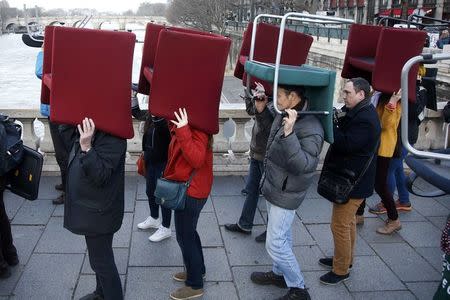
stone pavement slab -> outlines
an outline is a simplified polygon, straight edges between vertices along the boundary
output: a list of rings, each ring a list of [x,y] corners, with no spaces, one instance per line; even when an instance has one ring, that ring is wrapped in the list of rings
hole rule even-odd
[[[35,253],[86,253],[86,247],[85,240],[84,236],[76,235],[72,233],[63,227],[63,218],[59,217],[52,217],[48,223],[45,230],[36,247]]]
[[[392,290],[406,290],[405,286],[398,278],[394,272],[390,270],[388,266],[377,256],[356,256],[354,261],[350,279],[344,283],[351,292],[387,291]]]
[[[436,271],[429,263],[418,254],[410,246],[405,243],[394,243],[384,244],[379,243],[371,245],[379,256],[401,280],[406,282],[411,281],[435,281],[441,279],[441,274]],[[413,264],[417,272],[411,272],[411,267]]]
[[[304,274],[306,284],[313,299],[431,299],[437,287],[440,276],[442,254],[439,248],[440,235],[450,209],[450,197],[439,197],[432,199],[413,198],[413,212],[399,214],[404,228],[391,236],[380,235],[375,232],[376,228],[383,225],[384,216],[378,216],[365,212],[365,224],[357,229],[358,237],[355,252],[354,268],[348,281],[338,286],[325,286],[319,282],[319,277],[329,271],[316,263],[320,257],[333,255],[333,242],[330,226],[332,204],[317,195],[315,184],[309,188],[307,197],[298,210],[293,225],[294,251]],[[12,231],[19,253],[20,265],[12,268],[12,276],[0,282],[0,299],[76,299],[94,290],[95,278],[89,264],[84,238],[73,234],[63,228],[64,206],[51,205],[51,200],[59,195],[54,186],[60,178],[43,176],[39,200],[32,202],[24,200],[8,192],[5,193],[5,205],[12,223]],[[200,216],[198,229],[202,242],[206,265],[205,294],[202,299],[246,300],[251,299],[272,299],[284,295],[288,290],[269,286],[257,286],[250,281],[250,272],[271,270],[272,262],[265,249],[264,243],[255,243],[254,238],[265,230],[266,208],[264,199],[259,200],[254,227],[251,236],[227,232],[222,225],[237,222],[245,199],[240,193],[245,184],[243,176],[215,177],[212,193]],[[136,228],[137,223],[142,222],[149,214],[144,178],[140,176],[127,176],[125,191],[125,214],[122,227],[116,235],[113,242],[115,257],[124,287],[125,300],[168,299],[169,292],[183,285],[170,279],[174,273],[182,270],[183,262],[176,238],[173,217],[171,223],[172,237],[159,243],[152,243],[147,239],[156,229],[143,231]],[[369,206],[379,202],[378,196],[374,195],[367,200]]]
[[[33,254],[24,270],[11,299],[34,299],[63,300],[72,298],[72,292],[76,285],[79,276],[79,272],[84,258],[84,254]]]
[[[11,223],[15,225],[45,225],[49,220],[52,214],[55,207],[50,200],[36,200],[34,201],[26,201],[21,207],[15,216]]]

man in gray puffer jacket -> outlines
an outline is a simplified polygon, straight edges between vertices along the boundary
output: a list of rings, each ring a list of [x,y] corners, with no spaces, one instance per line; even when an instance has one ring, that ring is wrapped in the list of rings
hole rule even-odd
[[[297,111],[307,110],[308,104],[304,94],[304,88],[300,86],[289,86],[279,85],[277,93],[278,107],[286,113],[276,116],[273,123],[268,141],[265,162],[265,172],[262,182],[262,191],[267,201],[268,218],[266,248],[273,261],[273,270],[269,272],[255,272],[250,276],[253,282],[259,284],[271,284],[281,287],[290,287],[289,291],[282,299],[311,299],[305,287],[304,280],[298,263],[292,249],[292,231],[291,227],[295,217],[295,211],[301,204],[311,183],[319,161],[319,156],[324,142],[324,132],[320,122],[314,115],[298,115]]]

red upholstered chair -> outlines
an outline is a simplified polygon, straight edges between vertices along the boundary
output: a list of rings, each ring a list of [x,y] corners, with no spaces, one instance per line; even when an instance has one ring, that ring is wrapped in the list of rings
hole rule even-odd
[[[392,93],[399,90],[401,83],[401,71],[404,65],[410,58],[421,54],[426,36],[426,32],[417,30],[390,28],[376,26],[353,24],[350,29],[348,44],[342,72],[342,77],[346,78],[359,77],[363,77],[371,82],[373,89],[386,93]],[[409,89],[410,101],[415,101],[416,78],[418,69],[418,64],[411,69],[409,76]]]
[[[191,33],[169,29],[160,31],[156,52],[150,92],[149,110],[155,115],[171,120],[175,118],[173,113],[180,108],[186,108],[191,126],[210,134],[215,134],[219,131],[218,122],[218,113],[224,74],[229,48],[231,43],[230,39],[218,35]]]
[[[132,124],[132,120],[130,112],[130,93],[133,53],[135,42],[135,35],[127,32],[119,32],[73,28],[56,27],[53,33],[53,48],[51,62],[51,86],[50,97],[51,113],[50,117],[53,122],[76,125],[80,123],[84,117],[91,117],[95,122],[96,128],[122,138],[132,138],[134,134]],[[44,46],[47,46],[47,39]]]
[[[144,94],[148,95],[150,90],[150,86],[152,81],[153,75],[153,71],[155,60],[157,45],[160,32],[164,29],[188,33],[211,36],[216,36],[213,34],[204,32],[196,30],[184,28],[173,27],[169,27],[152,23],[148,23],[146,27],[146,31],[143,48],[143,53],[141,63],[140,75],[138,87],[138,92]]]
[[[301,33],[286,29],[284,35],[282,56],[281,57],[281,64],[299,66],[305,63],[306,61],[309,50],[313,41],[313,37]],[[279,31],[279,27],[277,26],[265,23],[258,23],[256,35],[254,56],[253,59],[260,62],[275,63],[277,50]],[[244,87],[246,84],[246,74],[244,70],[244,66],[250,54],[251,41],[253,28],[253,23],[249,23],[248,27],[244,33],[240,53],[235,67],[234,76],[242,80]],[[262,82],[267,92],[271,94],[272,88],[270,83]],[[255,80],[252,79],[251,86],[254,87]]]
[[[53,35],[55,27],[53,26],[46,26],[45,30],[44,41],[45,41],[44,46],[43,68],[42,72],[43,72],[42,76],[41,89],[41,103],[46,104],[50,104],[51,75],[51,71],[53,44]]]

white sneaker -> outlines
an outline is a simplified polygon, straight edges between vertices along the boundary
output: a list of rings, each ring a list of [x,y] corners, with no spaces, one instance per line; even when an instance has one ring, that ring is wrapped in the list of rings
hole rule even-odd
[[[159,219],[155,219],[150,216],[146,219],[146,220],[136,225],[140,229],[159,228],[161,225],[161,220]]]
[[[161,225],[156,232],[149,237],[149,240],[153,242],[158,242],[171,237],[171,229],[169,228],[167,228]]]

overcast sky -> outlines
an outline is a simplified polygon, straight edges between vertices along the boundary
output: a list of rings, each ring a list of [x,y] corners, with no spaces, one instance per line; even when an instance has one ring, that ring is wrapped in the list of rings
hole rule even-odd
[[[157,3],[166,3],[168,0],[122,0],[118,1],[110,0],[71,0],[67,1],[55,0],[7,0],[11,8],[12,7],[16,7],[22,9],[24,4],[26,4],[27,8],[31,8],[37,5],[38,6],[47,9],[61,8],[65,9],[78,8],[90,8],[95,9],[99,11],[103,11],[122,12],[130,9],[134,11],[138,9],[140,3],[144,2]]]

